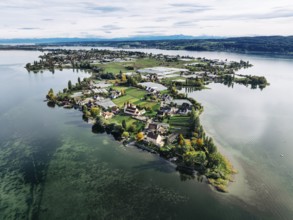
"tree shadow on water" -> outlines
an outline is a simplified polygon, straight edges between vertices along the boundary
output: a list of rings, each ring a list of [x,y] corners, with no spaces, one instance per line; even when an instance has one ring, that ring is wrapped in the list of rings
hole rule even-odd
[[[134,168],[141,171],[146,170],[153,170],[165,173],[172,173],[176,171],[174,166],[171,165],[166,162],[168,161],[164,161],[161,159],[157,161],[150,161],[142,165],[135,166]]]

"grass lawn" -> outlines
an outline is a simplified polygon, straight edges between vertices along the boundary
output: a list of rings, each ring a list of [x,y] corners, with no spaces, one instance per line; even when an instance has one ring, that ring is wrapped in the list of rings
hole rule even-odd
[[[145,105],[149,107],[152,109],[152,112],[148,112],[144,115],[152,117],[156,116],[158,111],[160,108],[160,104],[157,102],[150,102],[147,104]]]
[[[124,62],[111,62],[103,64],[101,64],[95,65],[104,69],[104,72],[110,72],[114,74],[119,74],[120,71],[124,72],[128,72],[131,70],[127,70],[126,67],[127,66],[133,66],[135,70],[136,69],[151,67],[158,66],[160,63],[161,62],[155,59],[145,58],[141,58],[143,59],[137,59],[136,61]]]
[[[185,68],[184,64],[188,62],[183,61],[169,62],[164,62],[160,60],[157,60],[153,58],[140,58],[134,61],[124,62],[111,62],[103,64],[97,64],[96,66],[100,67],[104,69],[104,72],[111,72],[115,74],[117,74],[121,71],[120,70],[125,73],[131,71],[126,69],[126,66],[133,66],[134,68],[134,70],[159,66],[163,66],[181,68]]]
[[[111,62],[109,63],[96,65],[99,67],[103,68],[105,73],[107,72],[115,74],[119,74],[120,70],[125,73],[125,72],[129,72],[130,71],[125,68],[125,67],[131,65],[131,62]]]
[[[118,98],[112,100],[115,104],[119,106],[120,108],[123,107],[124,103],[129,102],[134,104],[143,106],[147,107],[149,102],[143,103],[146,101],[142,100],[141,100],[147,92],[144,90],[132,87],[123,87],[119,86],[121,87],[112,87],[112,88],[117,90],[120,91],[123,89],[125,91],[125,95]]]
[[[135,133],[142,129],[144,127],[144,123],[135,119],[134,120],[131,116],[125,115],[117,115],[115,116],[108,121],[111,123],[115,123],[119,125],[122,125],[122,121],[125,120],[126,122],[127,128],[131,125],[133,125],[136,131],[135,132]]]
[[[117,115],[112,118],[108,120],[112,123],[115,123],[121,125],[123,120],[125,120],[127,125],[128,126],[129,126],[136,122],[138,120],[133,119],[131,116],[121,115]]]
[[[171,132],[178,133],[182,133],[184,135],[188,134],[190,130],[190,117],[188,116],[174,116],[170,118],[169,123],[171,128]]]

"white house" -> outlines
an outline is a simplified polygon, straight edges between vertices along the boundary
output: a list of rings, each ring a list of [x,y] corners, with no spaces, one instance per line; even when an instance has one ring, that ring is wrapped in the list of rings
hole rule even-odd
[[[160,147],[162,147],[164,144],[163,139],[161,135],[153,132],[149,132],[146,137],[145,136],[146,141],[150,142]]]
[[[130,104],[126,104],[124,107],[124,113],[127,114],[135,116],[137,116],[141,115],[145,113],[145,110],[141,110],[141,111],[138,109],[137,108],[135,105]]]

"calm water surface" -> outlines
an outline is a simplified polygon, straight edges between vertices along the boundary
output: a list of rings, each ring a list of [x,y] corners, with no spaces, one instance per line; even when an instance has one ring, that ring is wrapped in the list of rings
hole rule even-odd
[[[255,66],[241,72],[244,74],[252,74],[265,75],[272,84],[263,90],[252,90],[243,86],[226,87],[219,84],[210,85],[210,90],[187,93],[202,103],[206,108],[201,120],[206,130],[220,146],[221,150],[228,156],[239,171],[235,182],[231,185],[229,194],[222,194],[212,191],[207,184],[179,175],[174,169],[173,165],[151,154],[142,152],[135,148],[125,148],[106,135],[91,134],[91,126],[82,121],[80,112],[73,110],[65,110],[61,108],[49,108],[43,100],[49,89],[60,90],[67,86],[68,79],[76,82],[78,77],[87,77],[86,73],[65,70],[52,73],[45,71],[39,74],[27,73],[24,67],[25,63],[37,59],[39,52],[19,51],[0,51],[0,219],[293,219],[293,160],[293,134],[292,117],[293,104],[292,100],[293,66],[292,60],[285,59],[224,53],[200,53],[180,51],[142,50],[146,52],[187,55],[235,60],[249,60]]]

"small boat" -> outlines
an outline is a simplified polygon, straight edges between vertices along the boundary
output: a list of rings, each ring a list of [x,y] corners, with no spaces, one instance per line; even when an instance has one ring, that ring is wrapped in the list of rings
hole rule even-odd
[[[70,109],[74,107],[71,105],[64,105],[63,108]]]
[[[280,157],[284,157],[284,155],[282,154],[280,154]]]

